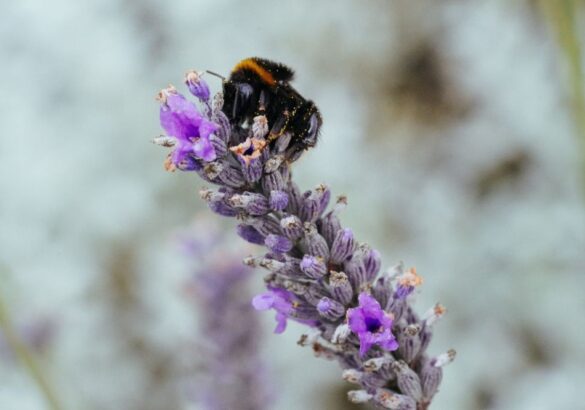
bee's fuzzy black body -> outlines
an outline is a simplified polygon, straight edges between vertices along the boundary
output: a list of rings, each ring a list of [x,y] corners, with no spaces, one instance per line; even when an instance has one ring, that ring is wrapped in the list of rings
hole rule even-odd
[[[317,142],[322,121],[320,112],[312,101],[306,99],[295,90],[290,84],[295,74],[288,66],[265,59],[253,57],[240,61],[234,68],[229,78],[223,82],[224,103],[223,110],[234,127],[249,127],[256,115],[265,115],[268,121],[269,129],[267,140],[271,143],[286,133],[291,133],[291,138],[287,154],[288,160],[294,160],[300,156],[304,150],[314,146]]]

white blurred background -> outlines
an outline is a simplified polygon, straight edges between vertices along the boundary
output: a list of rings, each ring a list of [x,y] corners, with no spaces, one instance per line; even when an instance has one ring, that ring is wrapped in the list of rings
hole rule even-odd
[[[241,57],[260,56],[283,62],[296,69],[298,91],[315,101],[325,117],[321,143],[294,166],[299,185],[306,190],[324,181],[335,194],[348,194],[350,203],[341,221],[382,252],[387,267],[403,259],[426,279],[416,305],[422,312],[438,300],[449,308],[429,349],[436,354],[454,346],[458,359],[448,368],[432,409],[584,409],[585,312],[585,136],[580,130],[579,92],[579,70],[583,6],[563,15],[572,2],[357,1],[321,2],[141,0],[25,1],[0,3],[0,193],[0,290],[15,327],[27,338],[33,326],[45,326],[36,355],[64,409],[117,410],[200,409],[181,394],[176,382],[190,358],[182,347],[206,335],[197,333],[196,313],[181,291],[193,262],[176,250],[175,231],[188,226],[196,213],[206,208],[196,193],[202,184],[195,174],[165,172],[162,165],[166,152],[148,142],[160,132],[155,93],[170,82],[180,87],[184,72],[192,68],[227,73]],[[284,335],[272,335],[273,315],[259,313],[266,326],[263,351],[276,389],[274,409],[357,409],[345,402],[346,385],[336,364],[317,359],[295,343],[303,329],[293,324]],[[0,356],[0,410],[41,410],[48,407],[26,368],[8,352]],[[232,232],[235,225],[207,212],[208,217]],[[217,92],[221,84],[211,76],[207,79]],[[258,273],[253,286],[259,291],[263,283]]]

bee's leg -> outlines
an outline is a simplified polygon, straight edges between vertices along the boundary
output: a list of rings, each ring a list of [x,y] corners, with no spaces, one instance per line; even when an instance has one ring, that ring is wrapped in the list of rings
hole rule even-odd
[[[250,108],[250,103],[251,97],[254,92],[253,88],[250,84],[244,83],[231,85],[235,88],[234,89],[235,93],[233,106],[232,111],[232,118],[239,119],[246,115]]]
[[[290,112],[288,110],[284,110],[276,119],[273,123],[270,130],[269,134],[267,138],[268,142],[274,141],[275,140],[282,136],[285,132],[291,116]]]
[[[322,119],[319,111],[312,101],[305,101],[299,108],[294,119],[291,120],[291,129],[295,133],[285,155],[289,162],[293,162],[299,158],[305,150],[316,145],[318,139],[320,128],[322,124]]]
[[[307,101],[301,108],[302,121],[303,127],[300,132],[299,139],[306,147],[312,147],[316,145],[322,123],[322,119],[319,111],[312,101]]]
[[[266,111],[266,107],[268,106],[269,101],[269,97],[265,90],[261,90],[258,102],[258,111],[256,115],[265,115]]]

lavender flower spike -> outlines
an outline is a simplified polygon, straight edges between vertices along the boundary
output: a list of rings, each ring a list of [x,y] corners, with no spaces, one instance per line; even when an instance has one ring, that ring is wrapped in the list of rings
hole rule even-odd
[[[268,269],[265,280],[268,290],[254,298],[252,304],[258,310],[274,309],[276,313],[276,333],[283,332],[289,319],[311,327],[315,336],[302,338],[299,344],[311,346],[317,356],[338,360],[347,378],[360,386],[349,394],[350,400],[361,403],[368,402],[380,408],[426,410],[438,390],[444,365],[451,361],[455,353],[431,358],[427,353],[436,322],[445,312],[443,306],[435,307],[430,315],[420,318],[410,304],[409,296],[423,281],[414,268],[404,272],[401,265],[395,273],[379,273],[382,264],[379,252],[355,238],[352,231],[341,226],[339,215],[348,202],[343,195],[330,207],[330,189],[323,184],[303,193],[292,179],[290,166],[299,155],[287,156],[291,152],[299,153],[296,139],[288,131],[278,135],[272,134],[278,123],[272,124],[263,115],[230,123],[233,110],[222,111],[223,96],[217,94],[212,108],[203,100],[202,114],[173,88],[162,92],[161,124],[172,138],[159,137],[160,144],[168,147],[175,140],[172,162],[181,170],[194,170],[207,184],[215,184],[218,188],[204,190],[202,195],[213,211],[223,216],[238,218],[238,236],[252,243],[268,247],[266,254],[246,258],[246,264]],[[194,142],[211,141],[212,154],[193,149]],[[198,76],[196,95],[199,99],[205,83]],[[234,100],[227,106],[233,108]]]

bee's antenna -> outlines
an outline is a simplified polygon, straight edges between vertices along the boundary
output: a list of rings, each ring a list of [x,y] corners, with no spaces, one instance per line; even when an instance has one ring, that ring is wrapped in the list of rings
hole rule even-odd
[[[206,70],[207,73],[211,75],[215,76],[221,79],[222,79],[223,82],[224,80],[225,82],[226,78],[212,71],[208,70]]]

